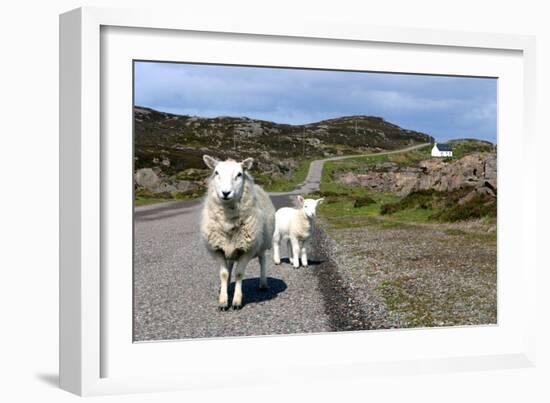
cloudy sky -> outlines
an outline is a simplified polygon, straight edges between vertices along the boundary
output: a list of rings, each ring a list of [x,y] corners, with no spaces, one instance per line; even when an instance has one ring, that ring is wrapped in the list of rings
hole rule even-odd
[[[496,105],[497,79],[394,74],[225,66],[146,62],[135,62],[135,104],[166,112],[206,117],[225,116],[244,116],[283,123],[298,124],[309,123],[340,116],[361,115],[379,116],[404,128],[423,132],[432,135],[439,141],[463,137],[483,139],[496,142]]]

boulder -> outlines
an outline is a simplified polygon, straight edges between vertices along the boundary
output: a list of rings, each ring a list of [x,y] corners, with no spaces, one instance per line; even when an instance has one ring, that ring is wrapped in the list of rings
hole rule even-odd
[[[195,183],[192,182],[187,180],[179,180],[174,183],[174,185],[177,191],[183,191],[183,192],[191,190],[197,188],[197,184],[196,186]]]
[[[136,171],[135,176],[135,183],[139,186],[145,188],[149,190],[153,190],[160,185],[161,181],[157,173],[153,169],[149,168],[143,168]]]
[[[153,189],[150,189],[155,193],[162,193],[169,192],[169,193],[177,191],[178,189],[172,184],[164,182],[163,182]]]

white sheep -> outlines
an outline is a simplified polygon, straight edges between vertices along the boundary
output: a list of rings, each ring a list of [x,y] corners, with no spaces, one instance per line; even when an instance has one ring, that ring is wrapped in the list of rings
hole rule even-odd
[[[208,250],[220,265],[220,276],[221,286],[219,296],[219,308],[225,311],[228,307],[228,284],[233,266],[235,263],[235,287],[232,305],[233,309],[240,309],[242,305],[242,282],[246,266],[252,258],[258,257],[261,269],[260,282],[260,290],[268,287],[266,272],[266,250],[271,248],[274,225],[274,219],[275,209],[268,195],[260,186],[256,185],[247,171],[252,167],[253,159],[249,158],[239,163],[233,160],[228,160],[221,162],[212,157],[204,155],[203,159],[205,163],[213,172],[209,180],[207,195],[204,202],[201,221],[201,233]]]
[[[316,209],[319,204],[323,202],[324,198],[318,199],[305,199],[301,196],[297,196],[301,207],[299,208],[282,207],[275,213],[275,229],[273,237],[273,258],[276,265],[280,264],[280,242],[286,238],[289,252],[289,259],[295,268],[299,267],[300,263],[299,258],[301,254],[301,262],[303,266],[308,266],[307,253],[307,247],[314,229],[314,223],[316,215]]]

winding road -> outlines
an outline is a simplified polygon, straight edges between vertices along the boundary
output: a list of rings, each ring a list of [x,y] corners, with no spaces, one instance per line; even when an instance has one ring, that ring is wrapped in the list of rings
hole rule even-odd
[[[354,300],[353,291],[344,282],[338,272],[338,268],[328,255],[327,238],[323,230],[316,231],[311,247],[309,267],[294,269],[285,258],[279,267],[272,263],[271,252],[268,253],[268,278],[270,289],[266,291],[259,291],[259,266],[256,259],[248,265],[243,283],[243,310],[222,312],[217,309],[217,295],[219,287],[218,268],[204,248],[198,231],[201,205],[201,200],[188,200],[135,208],[134,222],[134,341],[165,340],[191,338],[322,332],[329,331],[367,329],[370,323]],[[318,191],[324,162],[374,154],[357,155],[336,157],[312,161],[305,182],[292,191],[270,194],[276,208],[293,205],[293,195]],[[375,155],[392,154],[414,150],[429,145],[423,144]],[[228,291],[232,296],[233,283]]]

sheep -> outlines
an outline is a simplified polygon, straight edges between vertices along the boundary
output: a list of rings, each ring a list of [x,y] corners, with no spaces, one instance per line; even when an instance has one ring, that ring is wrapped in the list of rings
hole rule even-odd
[[[253,164],[253,158],[248,158],[239,163],[233,160],[219,161],[212,157],[204,154],[203,159],[205,163],[213,172],[208,181],[208,190],[204,201],[201,220],[201,234],[208,250],[220,266],[220,277],[221,285],[219,293],[219,310],[228,310],[228,284],[230,280],[233,266],[235,266],[235,288],[232,303],[232,309],[240,309],[242,305],[242,282],[246,266],[253,258],[258,257],[260,265],[260,289],[264,290],[268,288],[266,260],[266,250],[271,249],[272,237],[274,231],[275,209],[268,195],[260,186],[255,184],[253,179],[248,172]]]
[[[282,240],[287,239],[289,258],[294,267],[298,268],[300,264],[299,258],[301,253],[301,262],[304,267],[308,266],[307,253],[307,248],[310,239],[313,232],[317,206],[324,201],[324,198],[316,199],[305,199],[301,196],[297,196],[300,204],[300,208],[283,207],[278,210],[275,215],[275,230],[273,236],[273,258],[276,265],[280,265],[280,244]]]

